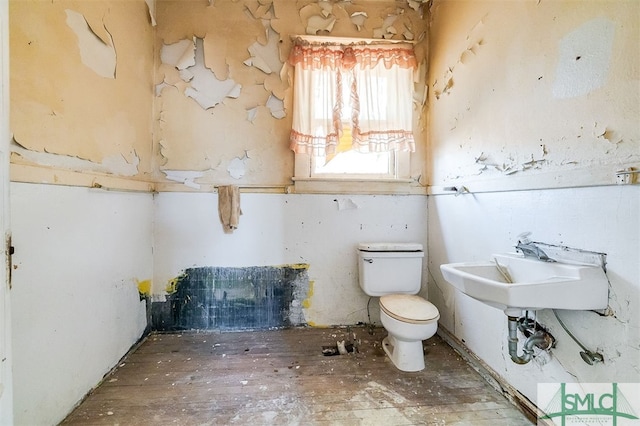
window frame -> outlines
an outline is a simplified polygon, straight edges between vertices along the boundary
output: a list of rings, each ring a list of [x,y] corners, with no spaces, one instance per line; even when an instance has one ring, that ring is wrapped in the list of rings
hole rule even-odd
[[[417,184],[416,180],[411,178],[410,174],[411,168],[411,156],[417,152],[401,151],[389,151],[392,158],[393,173],[385,176],[369,174],[351,173],[328,173],[318,174],[313,172],[313,164],[312,155],[305,153],[294,153],[294,175],[292,179],[295,186],[295,192],[324,193],[328,192],[335,193],[345,192],[378,193],[384,194],[389,193],[408,193],[412,192],[410,184]],[[312,41],[328,41],[345,44],[363,42],[372,42],[393,44],[397,43],[414,44],[405,40],[387,40],[352,38],[306,36],[292,36],[292,38],[300,38]],[[414,134],[415,132],[415,117],[411,117],[414,124]]]

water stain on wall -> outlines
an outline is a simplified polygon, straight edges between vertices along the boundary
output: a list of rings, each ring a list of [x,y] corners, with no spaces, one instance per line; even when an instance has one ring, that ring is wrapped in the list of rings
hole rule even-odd
[[[305,324],[303,310],[309,290],[308,264],[297,265],[242,267],[199,267],[186,269],[184,273],[172,280],[167,288],[169,293],[164,301],[152,303],[152,329],[160,331],[191,330],[239,330],[283,328]]]

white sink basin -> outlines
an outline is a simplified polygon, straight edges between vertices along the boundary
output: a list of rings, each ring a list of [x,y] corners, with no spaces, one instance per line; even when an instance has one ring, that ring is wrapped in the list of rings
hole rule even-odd
[[[608,307],[608,280],[602,268],[597,266],[549,262],[524,257],[515,253],[493,255],[493,260],[487,261],[444,264],[440,267],[445,279],[463,293],[488,305],[504,310],[507,315],[517,315],[521,310],[556,309],[583,310],[600,310]],[[505,274],[501,273],[500,268]]]

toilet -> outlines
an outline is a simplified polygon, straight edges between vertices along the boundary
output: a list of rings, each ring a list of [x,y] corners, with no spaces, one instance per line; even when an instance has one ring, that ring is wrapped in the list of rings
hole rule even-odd
[[[423,370],[425,366],[422,342],[436,334],[439,311],[432,303],[417,295],[421,287],[422,263],[424,255],[422,244],[413,243],[362,243],[358,245],[359,283],[364,293],[370,296],[379,297],[380,319],[388,334],[383,340],[383,349],[397,368],[402,371],[411,372]]]

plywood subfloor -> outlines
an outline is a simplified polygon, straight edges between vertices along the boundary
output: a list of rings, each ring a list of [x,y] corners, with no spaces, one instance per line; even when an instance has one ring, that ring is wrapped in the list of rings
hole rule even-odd
[[[223,333],[152,334],[64,421],[65,425],[230,425],[409,425],[413,424],[502,425],[532,425],[524,415],[491,387],[455,352],[437,336],[424,342],[426,370],[410,374],[397,370],[384,354],[380,343],[386,332],[382,329],[303,329]],[[358,353],[324,357],[321,346],[335,345],[336,340],[348,340],[354,333],[360,342]]]

